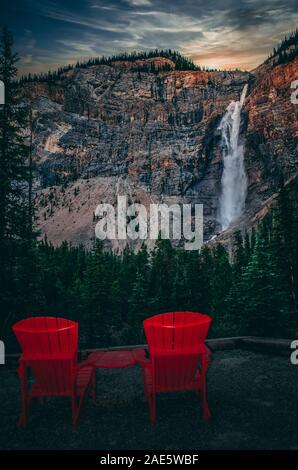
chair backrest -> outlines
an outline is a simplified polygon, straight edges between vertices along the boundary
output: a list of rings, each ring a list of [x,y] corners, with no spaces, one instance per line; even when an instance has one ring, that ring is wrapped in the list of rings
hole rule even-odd
[[[34,376],[37,383],[43,390],[47,390],[51,393],[69,393],[72,383],[72,372],[77,364],[78,346],[78,323],[70,320],[56,317],[31,317],[20,321],[13,326],[13,330],[21,347],[23,353],[23,357],[32,370]]]
[[[210,326],[211,320],[209,316],[193,312],[169,312],[149,318],[144,321],[144,329],[148,344],[149,352],[154,364],[155,384],[157,388],[167,390],[177,390],[186,388],[194,379],[198,366],[199,356],[202,352],[204,347],[204,341],[206,337]]]

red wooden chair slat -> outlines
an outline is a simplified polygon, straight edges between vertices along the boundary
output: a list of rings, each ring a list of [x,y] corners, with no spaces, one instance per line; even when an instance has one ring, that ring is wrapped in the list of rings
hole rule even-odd
[[[212,320],[209,316],[193,312],[170,312],[149,318],[144,321],[144,328],[151,360],[144,363],[144,382],[145,392],[149,401],[150,417],[153,424],[156,420],[156,393],[183,390],[202,390],[203,417],[208,420],[210,416],[206,395],[206,382],[205,377],[210,355],[204,343]]]
[[[179,312],[177,315],[177,312],[174,312],[174,323],[177,328],[174,331],[174,338],[175,348],[178,350],[183,350],[184,343],[185,329],[180,327],[182,327],[185,325],[185,321],[186,315],[185,317],[185,312]]]
[[[22,412],[19,423],[22,427],[26,424],[30,400],[34,397],[57,396],[67,396],[71,398],[72,404],[72,415],[73,425],[78,420],[83,398],[91,383],[95,386],[95,371],[92,365],[83,363],[78,364],[78,323],[66,319],[55,317],[32,317],[20,321],[13,326],[13,330],[17,338],[22,350],[18,372],[21,380],[22,396]],[[31,369],[35,381],[30,390],[27,390],[27,368]]]

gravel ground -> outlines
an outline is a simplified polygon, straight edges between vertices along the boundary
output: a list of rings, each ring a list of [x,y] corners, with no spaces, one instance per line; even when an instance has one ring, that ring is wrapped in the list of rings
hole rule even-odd
[[[1,404],[0,419],[1,432],[0,437],[0,449],[95,449],[99,450],[132,449],[161,449],[165,450],[182,449],[193,450],[210,449],[298,449],[298,366],[291,365],[288,357],[279,357],[238,350],[216,352],[208,374],[208,394],[212,420],[210,424],[205,424],[201,418],[200,405],[197,395],[191,392],[184,392],[159,395],[157,404],[158,414],[157,426],[152,427],[149,422],[147,404],[144,399],[141,372],[139,368],[97,371],[98,385],[98,394],[97,403],[86,403],[77,429],[72,429],[70,418],[70,405],[68,399],[52,399],[41,405],[37,402],[32,408],[27,427],[21,431],[16,427],[20,408],[20,390],[16,371],[0,366],[0,400]]]

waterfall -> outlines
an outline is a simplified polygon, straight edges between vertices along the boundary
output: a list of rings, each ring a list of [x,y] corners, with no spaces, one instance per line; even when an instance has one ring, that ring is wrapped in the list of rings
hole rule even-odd
[[[245,99],[248,85],[246,84],[243,89],[239,101],[232,101],[227,108],[226,112],[223,117],[218,128],[221,132],[222,138],[223,172],[221,182],[220,209],[219,212],[220,222],[224,231],[229,225],[241,215],[244,209],[247,189],[247,181],[244,164],[243,146],[239,144],[239,134],[241,118],[241,109]]]

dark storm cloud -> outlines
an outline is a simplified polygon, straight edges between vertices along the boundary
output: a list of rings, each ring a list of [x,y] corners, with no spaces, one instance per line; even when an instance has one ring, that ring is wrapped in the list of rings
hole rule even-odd
[[[119,52],[157,48],[168,48],[177,49],[191,57],[200,64],[229,68],[233,67],[252,68],[265,58],[275,44],[288,32],[296,27],[298,14],[297,2],[291,0],[287,1],[265,0],[261,2],[254,0],[123,0],[82,0],[78,2],[67,0],[54,1],[22,0],[14,0],[13,4],[4,5],[4,20],[13,31],[16,39],[16,46],[22,57],[22,70],[25,71],[51,68],[91,56],[103,54],[107,55]]]

